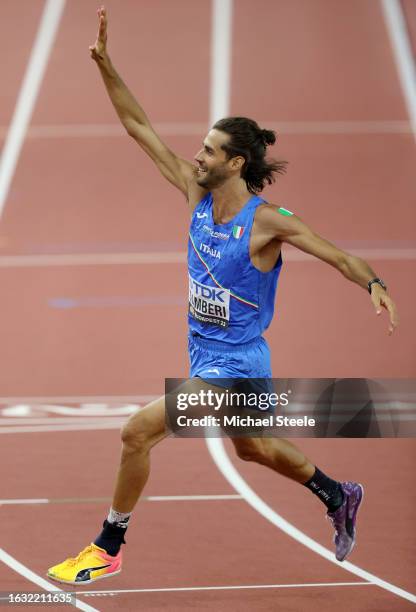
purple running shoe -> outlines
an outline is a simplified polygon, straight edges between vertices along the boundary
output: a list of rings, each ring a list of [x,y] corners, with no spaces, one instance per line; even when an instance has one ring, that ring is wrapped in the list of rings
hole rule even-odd
[[[332,523],[335,530],[334,540],[336,547],[335,557],[339,561],[343,561],[352,550],[355,543],[355,535],[356,531],[355,526],[357,513],[363,498],[364,489],[361,484],[353,482],[343,482],[341,485],[344,496],[343,504],[334,512],[328,512],[327,516]]]

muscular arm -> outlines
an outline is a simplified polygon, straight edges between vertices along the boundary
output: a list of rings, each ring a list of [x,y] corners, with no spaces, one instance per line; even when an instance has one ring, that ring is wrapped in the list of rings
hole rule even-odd
[[[278,213],[278,207],[269,205],[262,208],[258,215],[259,229],[264,235],[265,240],[278,240],[292,245],[307,253],[316,257],[338,269],[347,279],[356,283],[367,290],[367,283],[377,276],[374,271],[365,260],[350,254],[340,249],[314,232],[302,221],[296,215],[288,216]],[[383,288],[378,284],[372,284],[371,299],[378,315],[382,306],[389,312],[390,318],[389,334],[393,332],[398,323],[398,316],[394,302]]]
[[[90,55],[96,62],[111,101],[121,121],[127,132],[153,160],[163,176],[179,189],[191,201],[200,199],[204,191],[195,183],[195,168],[191,163],[176,156],[162,141],[154,130],[146,114],[122,80],[112,64],[106,48],[107,36],[107,18],[105,9],[101,8],[98,12],[99,18],[99,28],[96,43],[90,47]]]

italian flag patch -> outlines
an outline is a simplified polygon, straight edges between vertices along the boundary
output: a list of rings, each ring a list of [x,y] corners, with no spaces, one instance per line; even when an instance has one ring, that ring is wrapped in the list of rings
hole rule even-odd
[[[234,225],[232,231],[234,238],[239,239],[243,234],[245,227]]]
[[[279,213],[285,216],[292,216],[294,213],[282,207],[281,206],[278,210]]]

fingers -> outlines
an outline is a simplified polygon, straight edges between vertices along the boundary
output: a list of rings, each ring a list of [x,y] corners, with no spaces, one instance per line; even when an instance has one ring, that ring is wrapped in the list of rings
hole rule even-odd
[[[107,38],[107,16],[104,8],[102,8],[100,13],[99,20],[100,18],[100,23],[98,29],[98,39],[100,43],[105,45]]]
[[[389,296],[385,295],[386,296],[381,296],[380,302],[382,307],[383,307],[388,311],[389,315],[390,322],[389,327],[389,336],[393,333],[395,329],[398,325],[399,321],[398,315],[396,307],[394,303]]]
[[[97,11],[98,16],[99,20],[99,24],[97,37],[95,45],[89,47],[90,54],[91,58],[97,60],[102,57],[102,53],[105,52],[107,39],[107,16],[105,7],[101,6]]]
[[[97,12],[99,17],[99,28],[100,32],[105,32],[105,31],[107,24],[107,16],[105,7],[102,6]]]
[[[377,295],[377,297],[372,291],[371,295],[371,299],[375,309],[377,315],[380,315],[382,311],[381,307],[381,303],[380,296]]]
[[[389,325],[388,332],[390,336],[399,324],[399,319],[397,309],[392,299],[386,294],[372,295],[372,301],[378,316],[381,314],[383,307],[387,310],[389,314]]]
[[[383,306],[388,310],[390,318],[389,335],[391,335],[399,324],[399,320],[397,310],[394,303],[389,299]]]

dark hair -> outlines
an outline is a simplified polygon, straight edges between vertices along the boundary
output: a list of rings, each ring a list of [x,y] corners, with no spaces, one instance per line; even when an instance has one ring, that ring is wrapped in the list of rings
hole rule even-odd
[[[284,174],[288,162],[265,158],[267,145],[273,145],[276,141],[276,133],[271,130],[261,129],[254,120],[243,117],[227,117],[216,122],[213,128],[229,134],[230,142],[222,146],[229,159],[241,155],[245,160],[240,176],[246,181],[248,191],[254,194],[261,193],[266,184],[272,184],[275,180],[275,174]]]

